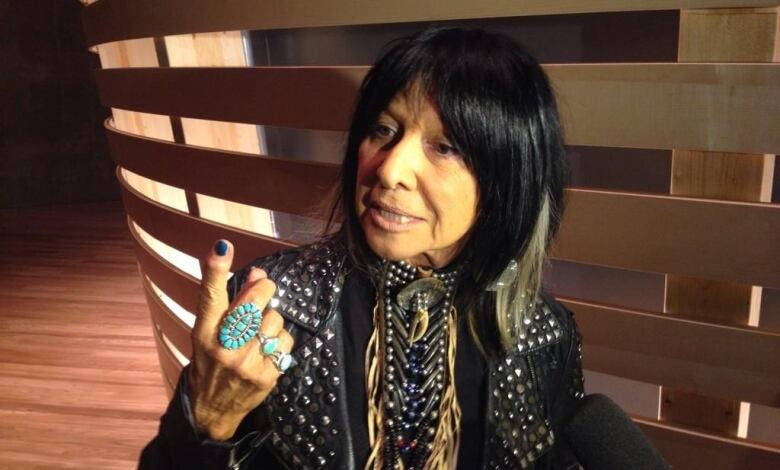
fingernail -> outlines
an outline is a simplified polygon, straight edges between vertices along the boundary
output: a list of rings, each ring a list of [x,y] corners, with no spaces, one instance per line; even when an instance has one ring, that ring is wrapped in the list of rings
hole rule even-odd
[[[218,240],[215,245],[214,248],[215,253],[220,256],[224,256],[227,253],[228,249],[228,244],[223,240]]]

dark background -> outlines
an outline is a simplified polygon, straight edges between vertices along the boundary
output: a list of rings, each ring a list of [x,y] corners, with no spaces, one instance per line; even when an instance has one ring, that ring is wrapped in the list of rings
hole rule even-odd
[[[100,66],[98,56],[88,51],[85,42],[80,14],[82,6],[77,0],[0,0],[0,149],[0,209],[97,201],[119,200],[119,191],[114,175],[114,165],[109,155],[102,126],[110,111],[99,104],[93,71]]]

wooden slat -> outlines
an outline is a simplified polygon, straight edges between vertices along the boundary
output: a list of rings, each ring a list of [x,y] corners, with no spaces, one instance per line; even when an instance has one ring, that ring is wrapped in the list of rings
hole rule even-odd
[[[588,369],[650,383],[679,387],[713,396],[738,399],[778,407],[780,403],[780,340],[780,333],[755,328],[718,325],[683,318],[624,309],[563,298],[562,302],[575,313],[583,337],[584,349],[583,356],[584,366]]]
[[[200,260],[208,251],[212,243],[220,238],[228,239],[234,244],[235,252],[233,266],[236,269],[244,266],[256,258],[296,246],[291,243],[271,237],[267,237],[195,217],[160,204],[147,198],[134,189],[122,177],[120,171],[116,171],[126,211],[132,220],[139,224],[148,233],[162,242]]]
[[[142,271],[146,275],[167,295],[186,310],[194,313],[198,311],[199,292],[200,286],[199,281],[166,261],[149,248],[141,239],[140,235],[132,224],[132,219],[128,218],[128,225],[133,238],[136,255]]]
[[[780,115],[780,64],[722,64],[701,63],[697,64],[578,64],[545,66],[556,90],[568,144],[635,148],[682,149],[753,153],[778,153],[780,149],[780,123],[764,116]]]
[[[674,427],[654,421],[634,418],[635,422],[651,440],[672,467],[677,469],[694,470],[771,469],[780,468],[780,449],[753,443],[739,439],[707,434],[693,430]]]
[[[568,190],[568,200],[563,222],[553,253],[556,258],[583,263],[610,266],[633,270],[675,274],[717,280],[728,280],[775,288],[780,287],[780,245],[776,236],[780,231],[780,205],[759,203],[733,202],[578,189]]]
[[[176,358],[165,343],[160,335],[160,331],[155,328],[154,335],[164,380],[168,389],[175,389],[178,379],[183,367]]]
[[[178,144],[131,134],[117,130],[107,120],[105,124],[111,155],[117,165],[148,178],[190,191],[263,208],[307,216],[312,214],[312,208],[320,205],[324,194],[337,182],[339,166],[333,164],[295,161]],[[220,172],[220,177],[215,177],[215,172]]]
[[[568,144],[639,148],[682,149],[755,153],[780,153],[780,127],[777,121],[764,118],[780,114],[780,64],[567,64],[544,66],[558,93],[561,113]],[[249,68],[146,68],[98,70],[97,77],[102,102],[107,106],[144,112],[225,121],[245,122],[277,126],[333,130],[347,129],[359,83],[367,69],[363,67],[253,67]]]
[[[148,281],[144,279],[143,284],[148,306],[154,323],[182,354],[186,357],[191,357],[192,353],[191,330],[189,326],[180,319],[167,307],[153,290]]]
[[[216,0],[102,0],[84,9],[83,16],[88,45],[133,38],[216,31],[294,28],[461,19],[620,11],[663,10],[686,8],[710,8],[777,5],[777,1],[763,0],[526,0],[519,3],[497,0],[450,0],[446,2],[422,2],[414,0],[397,0],[393,2],[347,2],[340,0],[238,0],[227,2]]]
[[[96,70],[101,101],[108,106],[132,110],[147,110],[146,112],[220,121],[241,122],[276,126],[331,130],[345,130],[348,125],[358,88],[368,68],[363,67],[220,67],[196,68],[141,68]]]

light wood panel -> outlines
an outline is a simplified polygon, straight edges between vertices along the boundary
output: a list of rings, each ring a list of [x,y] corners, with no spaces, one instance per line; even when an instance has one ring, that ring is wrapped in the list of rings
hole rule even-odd
[[[780,64],[567,64],[544,66],[559,96],[559,106],[568,144],[579,145],[669,149],[674,148],[728,152],[775,153],[780,147],[780,123],[766,117],[780,114]],[[102,102],[108,106],[147,112],[216,120],[254,123],[277,126],[343,131],[348,125],[358,86],[366,71],[365,67],[253,67],[249,68],[222,68],[118,69],[97,71],[97,79]]]
[[[224,31],[226,32],[203,33],[169,36],[163,38],[169,67],[244,67],[251,64],[251,57],[247,57],[247,51],[244,46],[244,39],[242,31]],[[264,151],[265,145],[261,137],[263,130],[256,125],[179,117],[182,129],[183,143],[258,155]],[[268,209],[237,204],[228,200],[216,199],[198,194],[192,188],[187,187],[189,192],[190,212],[206,219],[221,222],[252,231],[268,235],[274,235],[272,215]]]
[[[274,29],[442,20],[619,11],[664,10],[686,8],[711,8],[777,5],[776,1],[766,0],[527,0],[520,2],[497,0],[450,0],[446,2],[433,1],[397,0],[393,2],[346,2],[338,0],[267,0],[260,2],[253,0],[234,0],[227,2],[216,0],[135,0],[131,2],[120,0],[103,0],[83,10],[84,23],[88,46],[121,39],[202,32],[262,29]]]
[[[678,57],[681,62],[777,62],[779,50],[776,46],[778,39],[778,8],[753,8],[683,9],[680,16]],[[747,7],[754,7],[760,5],[754,3],[743,5]],[[780,2],[772,2],[775,6]]]
[[[156,434],[159,417],[166,405],[147,309],[120,202],[0,211],[0,303],[0,436],[0,468],[135,469],[141,448]]]
[[[114,42],[97,46],[102,68],[153,67],[161,66],[161,62],[154,38],[141,38],[132,40]],[[119,129],[136,134],[168,141],[174,141],[174,129],[172,125],[172,118],[166,115],[138,112],[117,108],[112,108],[113,123]],[[189,210],[186,192],[182,189],[163,184],[130,172],[125,172],[124,176],[133,187],[150,198],[184,211]],[[169,259],[176,259],[175,251],[164,249],[160,252]]]

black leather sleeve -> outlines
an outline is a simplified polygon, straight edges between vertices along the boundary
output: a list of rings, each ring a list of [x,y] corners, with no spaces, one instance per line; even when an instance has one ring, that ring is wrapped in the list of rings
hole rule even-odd
[[[549,411],[551,423],[556,434],[556,443],[553,448],[535,468],[562,469],[580,469],[579,463],[563,437],[561,430],[580,400],[584,397],[584,383],[581,362],[582,345],[581,337],[572,312],[559,303],[555,302],[556,312],[565,325],[569,336],[559,346],[557,353],[562,365],[551,378],[551,385],[548,398],[550,404]]]

